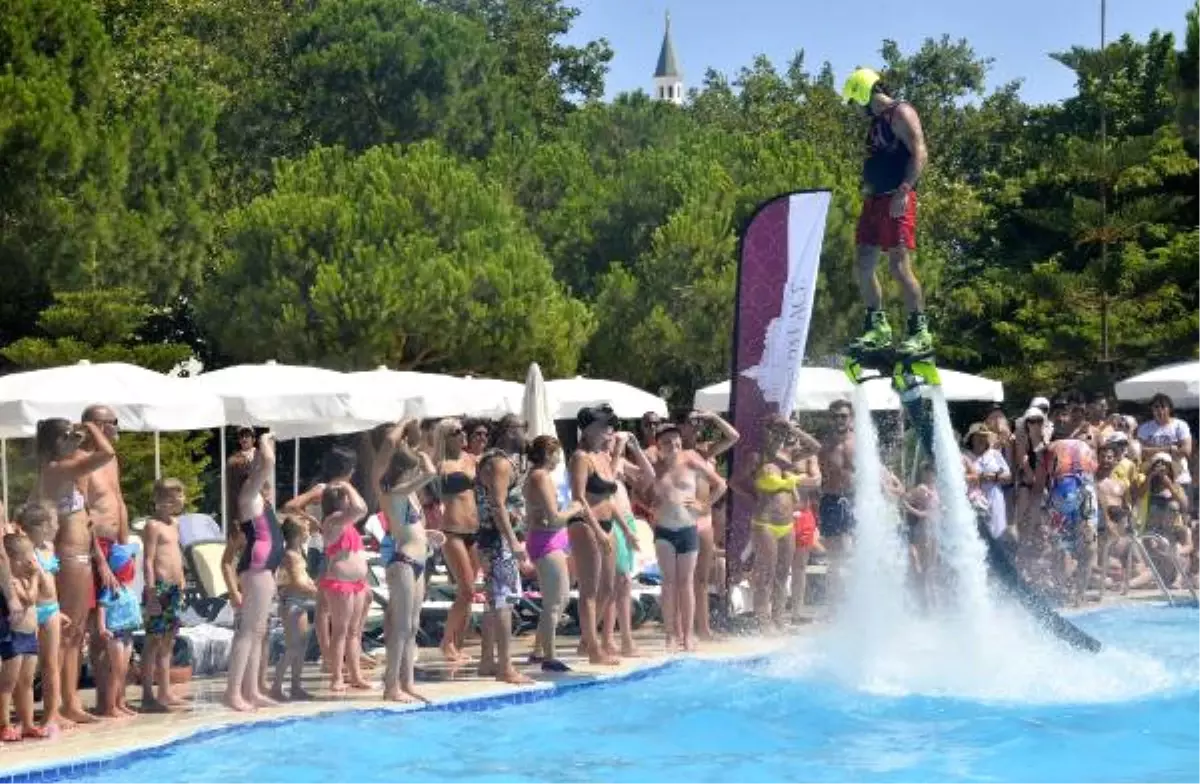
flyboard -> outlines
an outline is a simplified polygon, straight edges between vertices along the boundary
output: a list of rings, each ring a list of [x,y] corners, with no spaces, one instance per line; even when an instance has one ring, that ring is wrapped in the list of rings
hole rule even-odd
[[[933,419],[931,407],[923,394],[925,386],[941,386],[941,380],[933,354],[908,355],[891,348],[879,350],[864,351],[847,348],[844,371],[854,384],[889,378],[926,454],[933,458]],[[977,530],[987,549],[987,565],[992,576],[1045,628],[1073,647],[1093,652],[1101,650],[1101,643],[1058,614],[1046,597],[1025,582],[1001,545],[993,537],[984,522],[977,522]]]

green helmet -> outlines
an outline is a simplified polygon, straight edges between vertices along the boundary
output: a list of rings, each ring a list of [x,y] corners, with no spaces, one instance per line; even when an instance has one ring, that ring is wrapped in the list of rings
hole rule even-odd
[[[870,100],[873,86],[880,80],[880,75],[874,70],[867,68],[858,68],[847,78],[842,90],[842,96],[848,102],[863,106],[867,106]]]

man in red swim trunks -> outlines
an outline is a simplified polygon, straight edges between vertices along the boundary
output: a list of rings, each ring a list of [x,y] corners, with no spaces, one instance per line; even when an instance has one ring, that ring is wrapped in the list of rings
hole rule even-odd
[[[911,254],[916,248],[917,183],[927,161],[927,150],[918,114],[910,104],[891,98],[891,90],[872,69],[860,68],[850,75],[843,88],[843,97],[849,102],[863,107],[872,121],[867,136],[868,154],[863,167],[863,206],[856,232],[858,283],[867,308],[865,333],[851,344],[852,350],[867,351],[891,348],[892,332],[881,303],[882,291],[875,271],[881,249],[887,252],[892,275],[902,286],[908,316],[907,335],[899,350],[910,356],[930,355],[934,347],[924,312],[922,291],[911,265]]]

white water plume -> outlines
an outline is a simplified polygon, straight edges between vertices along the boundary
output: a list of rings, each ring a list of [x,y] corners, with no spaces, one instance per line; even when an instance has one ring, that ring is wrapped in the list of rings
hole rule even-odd
[[[884,467],[879,455],[879,440],[863,385],[857,385],[854,398],[854,486],[853,511],[855,522],[852,550],[847,562],[834,623],[830,631],[830,646],[838,651],[836,659],[845,665],[844,677],[862,682],[885,682],[891,678],[889,658],[876,655],[882,642],[903,631],[913,620],[914,614],[906,587],[907,573],[906,546],[899,536],[901,522],[895,502],[883,490]]]
[[[962,645],[974,646],[987,637],[987,627],[993,623],[993,604],[987,581],[986,546],[978,534],[975,511],[968,499],[966,477],[961,453],[953,428],[943,390],[935,386],[931,392],[935,467],[940,508],[934,527],[940,573],[945,590],[941,591],[945,605],[940,608],[948,623],[956,621],[963,626]]]
[[[1155,658],[1109,645],[1099,654],[1073,649],[1043,628],[1020,606],[989,591],[985,545],[978,536],[974,510],[966,496],[965,473],[942,390],[932,389],[935,458],[941,513],[934,527],[938,553],[936,569],[943,587],[933,608],[920,612],[911,598],[907,575],[907,547],[899,535],[900,519],[896,503],[884,492],[877,434],[861,385],[855,394],[855,536],[842,593],[830,626],[801,639],[767,669],[770,676],[829,680],[862,692],[891,695],[919,694],[1007,702],[1053,703],[1125,700],[1194,682]]]

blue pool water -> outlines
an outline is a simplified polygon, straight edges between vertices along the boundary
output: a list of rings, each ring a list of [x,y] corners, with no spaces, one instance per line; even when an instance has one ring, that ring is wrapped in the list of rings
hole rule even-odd
[[[1027,656],[1047,658],[1022,669],[1026,651],[1004,651],[1012,666],[997,668],[999,681],[964,697],[951,674],[939,688],[936,675],[954,669],[954,651],[925,652],[929,666],[909,661],[890,682],[862,687],[843,682],[821,657],[822,634],[805,637],[792,650],[746,665],[682,661],[648,677],[572,691],[553,699],[470,712],[430,711],[400,714],[366,711],[228,731],[115,760],[85,780],[98,782],[151,781],[679,781],[1196,781],[1200,768],[1197,670],[1200,663],[1200,618],[1196,610],[1144,607],[1102,610],[1078,616],[1078,622],[1108,646],[1098,657],[1052,647]]]

